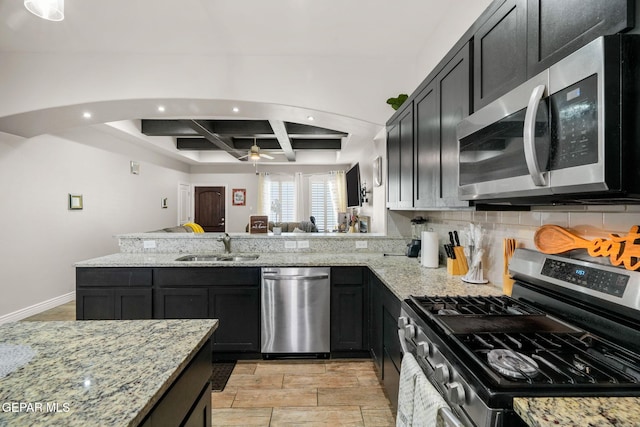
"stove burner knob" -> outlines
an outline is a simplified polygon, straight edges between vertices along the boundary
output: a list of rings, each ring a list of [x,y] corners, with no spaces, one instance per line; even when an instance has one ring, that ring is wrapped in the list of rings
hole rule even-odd
[[[413,339],[415,337],[416,333],[416,331],[414,325],[410,325],[410,324],[404,327],[405,334],[405,338],[409,339]]]
[[[409,319],[406,317],[402,316],[398,318],[398,328],[400,329],[404,329],[409,323]]]
[[[417,355],[421,357],[426,358],[431,356],[431,346],[428,342],[424,341],[421,341],[417,343]]]
[[[442,363],[435,365],[434,370],[436,380],[440,383],[445,383],[449,382],[450,378],[450,372],[448,366]]]
[[[453,404],[461,405],[465,404],[465,391],[463,385],[457,382],[453,382],[449,384],[449,398]]]

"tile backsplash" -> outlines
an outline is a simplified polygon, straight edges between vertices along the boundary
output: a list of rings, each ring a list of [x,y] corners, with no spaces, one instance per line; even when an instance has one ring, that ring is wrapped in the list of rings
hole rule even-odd
[[[484,245],[485,255],[483,262],[484,277],[497,286],[502,287],[503,255],[503,238],[516,238],[519,247],[535,249],[533,238],[538,227],[547,224],[559,225],[588,240],[598,237],[607,238],[609,234],[627,234],[632,226],[640,224],[640,206],[612,206],[590,207],[563,208],[554,207],[521,212],[511,211],[482,211],[461,210],[455,211],[399,212],[389,213],[389,223],[393,225],[388,229],[389,235],[393,232],[408,236],[410,235],[410,219],[416,216],[422,216],[428,219],[429,227],[438,232],[442,245],[449,242],[448,231],[458,230],[464,243],[464,232],[471,222],[482,227],[486,232]],[[444,252],[441,248],[441,264],[444,264]]]

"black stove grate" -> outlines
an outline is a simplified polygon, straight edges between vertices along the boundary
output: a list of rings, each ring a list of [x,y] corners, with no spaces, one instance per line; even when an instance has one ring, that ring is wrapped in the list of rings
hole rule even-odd
[[[473,315],[543,315],[543,312],[533,307],[524,304],[507,296],[502,296],[411,296],[411,298],[420,309],[429,316]]]
[[[553,333],[549,334],[533,333],[474,333],[456,337],[464,349],[472,354],[484,371],[497,384],[527,384],[547,386],[560,385],[619,385],[640,383],[640,356],[588,333]],[[489,360],[496,350],[507,350],[522,356],[514,364],[515,378],[510,371],[507,375],[501,367],[491,367]]]

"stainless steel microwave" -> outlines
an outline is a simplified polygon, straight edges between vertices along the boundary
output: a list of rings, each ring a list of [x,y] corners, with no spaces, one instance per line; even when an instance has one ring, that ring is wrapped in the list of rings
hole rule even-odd
[[[640,203],[640,36],[632,35],[601,36],[495,101],[462,120],[457,127],[459,161],[458,165],[459,197],[464,200],[491,203],[526,204],[599,203]]]

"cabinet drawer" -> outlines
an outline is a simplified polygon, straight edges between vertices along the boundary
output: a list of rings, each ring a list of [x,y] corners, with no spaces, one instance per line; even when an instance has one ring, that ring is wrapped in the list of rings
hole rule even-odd
[[[80,287],[98,287],[102,286],[117,287],[152,287],[152,268],[138,268],[100,267],[98,268],[76,268],[76,284]]]
[[[231,285],[259,285],[260,281],[260,269],[252,267],[213,267],[209,268],[205,267],[178,267],[174,268],[156,268],[154,281],[156,286],[165,287],[190,286]]]
[[[363,284],[363,269],[359,267],[331,267],[331,283],[335,285],[346,284]]]

